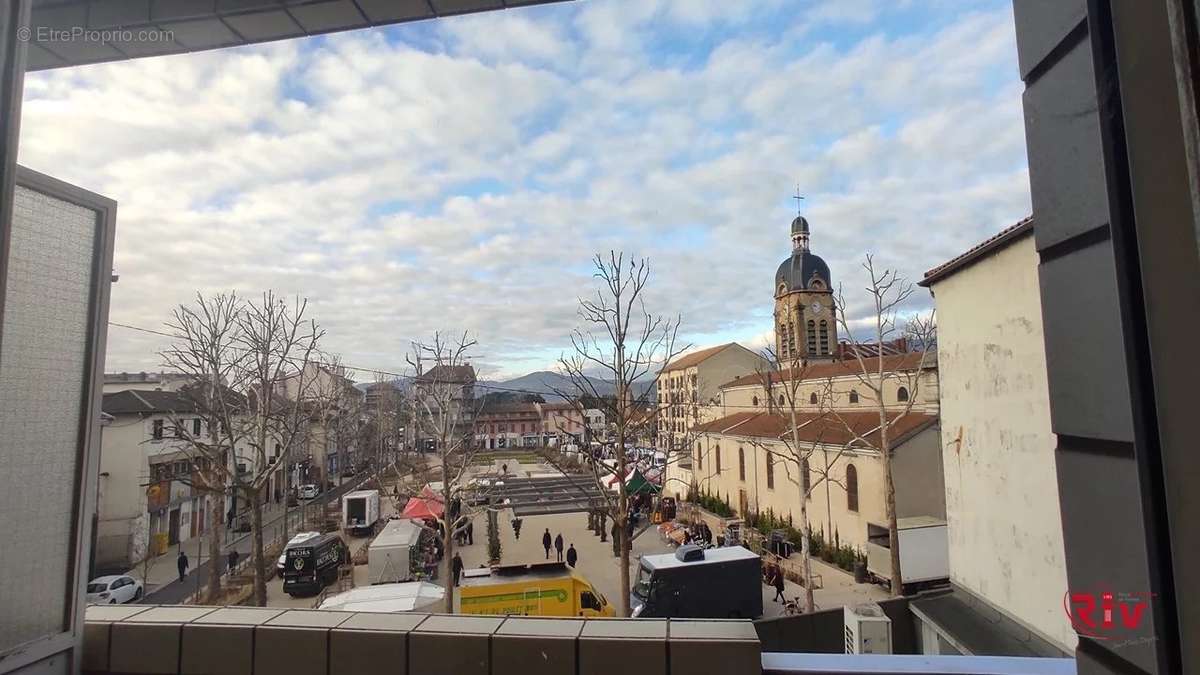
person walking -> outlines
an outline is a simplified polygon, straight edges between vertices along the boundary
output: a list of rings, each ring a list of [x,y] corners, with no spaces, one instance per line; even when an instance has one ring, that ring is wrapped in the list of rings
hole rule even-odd
[[[549,556],[550,549],[552,545],[552,537],[550,533],[549,528],[546,528],[543,535],[542,540],[543,546],[545,550],[545,559],[548,560]]]
[[[467,545],[473,545],[473,521],[469,520],[466,526],[466,541]]]
[[[566,561],[567,565],[573,568],[577,566],[578,556],[577,552],[572,543],[568,549],[566,555]]]
[[[772,580],[772,584],[776,592],[772,602],[778,602],[782,599],[786,603],[786,598],[783,593],[785,588],[785,582],[783,573],[781,568],[775,565],[774,570],[774,576]]]
[[[227,570],[229,575],[233,574],[239,559],[239,554],[237,550],[231,548],[227,556]]]
[[[514,538],[519,541],[521,527],[522,523],[522,519],[518,517],[514,517],[512,520],[512,526],[514,533]]]
[[[563,562],[564,540],[560,532],[556,537],[554,541],[555,551],[556,549],[557,562]]]
[[[177,559],[177,566],[179,577],[179,581],[184,581],[189,565],[189,561],[187,556],[181,547]]]
[[[453,584],[455,587],[459,586],[459,582],[463,571],[464,564],[458,552],[455,552],[452,561]]]

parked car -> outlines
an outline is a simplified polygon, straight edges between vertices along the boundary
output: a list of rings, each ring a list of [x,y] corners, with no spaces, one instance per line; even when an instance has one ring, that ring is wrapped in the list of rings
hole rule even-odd
[[[298,493],[299,498],[307,500],[316,498],[321,492],[319,485],[313,484],[300,485]]]
[[[140,601],[143,597],[144,591],[142,582],[126,575],[110,575],[96,578],[89,582],[86,589],[86,602],[90,604],[121,604]]]

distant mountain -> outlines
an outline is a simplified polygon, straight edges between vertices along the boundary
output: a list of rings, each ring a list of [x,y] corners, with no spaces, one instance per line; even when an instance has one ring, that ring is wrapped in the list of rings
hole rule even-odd
[[[578,391],[571,379],[561,374],[549,371],[539,371],[511,379],[502,381],[479,381],[476,386],[486,393],[490,391],[515,391],[523,393],[533,393],[542,395],[547,401],[562,400],[562,394],[570,396],[592,393]],[[611,382],[598,378],[588,377],[589,383],[598,395],[609,396],[615,394],[615,385]],[[649,379],[634,383],[634,395],[639,398],[648,391],[653,395],[654,381]]]
[[[592,392],[578,392],[569,377],[550,371],[538,371],[507,380],[480,380],[476,383],[477,395],[482,395],[494,392],[506,392],[539,394],[549,401],[559,401],[563,399],[559,392],[568,395],[590,394]],[[639,399],[644,396],[648,400],[655,395],[655,381],[649,377],[634,383],[633,390],[634,396]],[[588,377],[589,381],[600,396],[611,396],[615,394],[615,385],[611,382],[598,378]],[[411,378],[401,377],[390,382],[398,390],[405,391]],[[374,382],[365,382],[354,385],[365,392]]]

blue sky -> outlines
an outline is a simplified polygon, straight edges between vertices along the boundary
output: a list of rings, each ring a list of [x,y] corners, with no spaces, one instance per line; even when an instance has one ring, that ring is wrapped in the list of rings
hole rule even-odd
[[[655,274],[648,298],[654,311],[682,315],[684,338],[699,346],[736,339],[757,347],[770,327],[772,274],[786,254],[797,182],[813,229],[813,246],[845,288],[847,317],[865,317],[860,261],[867,252],[912,279],[1029,212],[1028,182],[1010,3],[939,0],[918,3],[862,0],[727,2],[720,0],[586,0],[227,50],[32,74],[27,79],[20,162],[110,196],[120,204],[112,320],[156,329],[198,290],[275,291],[308,296],[328,335],[325,346],[355,365],[401,371],[407,342],[441,329],[472,331],[480,341],[477,363],[486,376],[501,377],[551,367],[577,322],[577,298],[594,288],[587,267],[592,254],[614,248],[651,258]],[[113,328],[108,369],[155,369],[161,339]],[[912,312],[931,306],[923,291],[910,303]]]

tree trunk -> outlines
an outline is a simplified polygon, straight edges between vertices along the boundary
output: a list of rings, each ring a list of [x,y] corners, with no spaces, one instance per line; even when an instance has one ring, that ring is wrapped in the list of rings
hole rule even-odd
[[[625,447],[626,422],[628,410],[626,403],[627,384],[619,376],[617,384],[617,442],[618,474],[620,483],[617,520],[620,540],[620,580],[619,617],[626,617],[630,615],[629,599],[630,593],[630,552],[632,544],[628,529],[628,497],[625,477],[627,461]],[[619,344],[617,348],[617,363],[624,367],[624,346]]]
[[[882,421],[881,426],[881,455],[885,480],[885,504],[888,527],[890,562],[890,587],[892,597],[899,597],[903,595],[903,588],[901,572],[895,494],[895,487],[891,463],[890,443],[888,439],[886,421]],[[886,420],[885,414],[881,406],[881,419]]]
[[[209,531],[210,541],[209,539],[210,571],[206,593],[206,601],[213,604],[219,600],[221,591],[220,574],[221,549],[224,519],[224,494],[222,490],[211,495],[213,502],[210,506],[211,518],[211,526]]]
[[[254,606],[265,607],[267,602],[266,582],[267,564],[264,553],[263,535],[262,531],[263,523],[263,515],[260,497],[260,487],[247,491],[251,503],[252,545],[252,563],[254,567],[253,583],[254,593]]]
[[[445,598],[444,613],[449,614],[454,614],[454,599],[455,589],[453,575],[452,562],[454,553],[453,548],[454,541],[453,532],[453,524],[450,520],[450,479],[445,457],[442,462],[443,474],[442,478],[443,488],[443,520],[445,525],[443,536],[443,584],[445,588]]]

